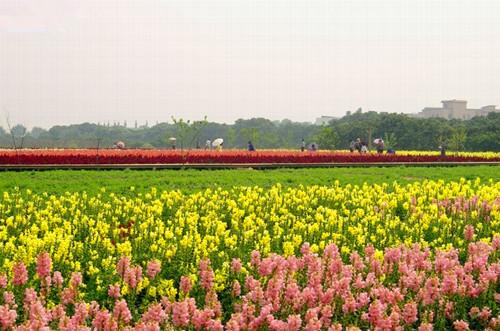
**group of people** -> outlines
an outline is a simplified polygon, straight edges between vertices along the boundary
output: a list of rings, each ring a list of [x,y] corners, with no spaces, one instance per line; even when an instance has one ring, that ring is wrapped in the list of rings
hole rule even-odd
[[[367,143],[359,138],[355,139],[357,140],[352,140],[349,145],[349,149],[352,154],[355,150],[356,151],[360,153],[367,153],[369,152],[368,145]],[[378,154],[382,154],[384,152],[385,148],[385,144],[382,138],[378,138],[373,141],[376,150]],[[391,149],[387,149],[387,153],[390,154],[395,154],[395,150],[390,148]]]
[[[220,151],[223,147],[224,141],[222,138],[218,138],[213,141],[209,140],[206,140],[205,149],[208,150],[215,149]]]

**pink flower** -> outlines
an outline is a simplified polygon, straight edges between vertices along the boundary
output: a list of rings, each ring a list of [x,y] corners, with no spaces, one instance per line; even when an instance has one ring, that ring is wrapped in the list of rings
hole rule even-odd
[[[0,307],[0,325],[2,330],[7,330],[14,326],[17,316],[16,310],[12,309],[9,308],[8,305],[3,305],[1,306]]]
[[[13,267],[13,284],[16,285],[20,286],[25,284],[26,283],[28,279],[28,275],[26,267],[23,262],[17,262]]]
[[[63,279],[62,275],[59,271],[55,271],[52,278],[54,285],[58,287],[61,287],[63,283]]]
[[[122,256],[117,264],[117,273],[123,278],[124,278],[130,266],[130,260],[128,257],[124,256],[123,258]]]
[[[0,276],[0,288],[6,288],[7,286],[8,281],[6,276],[3,274],[1,275]]]
[[[118,321],[122,321],[126,323],[128,323],[131,321],[132,317],[131,313],[129,309],[125,300],[121,300],[117,302],[116,302],[115,306],[113,310],[113,317]]]
[[[213,310],[209,309],[205,309],[201,310],[196,309],[193,314],[192,320],[193,326],[194,326],[196,330],[206,329],[208,324],[212,317],[214,317],[214,313]]]
[[[234,280],[232,287],[232,294],[235,298],[236,297],[240,296],[241,292],[241,287],[239,282],[237,281],[239,280]]]
[[[9,291],[5,291],[3,294],[4,302],[8,305],[15,305],[15,297],[13,293]]]
[[[479,314],[479,318],[484,321],[487,321],[491,316],[491,309],[487,307],[484,307]]]
[[[464,229],[464,236],[465,240],[470,241],[473,239],[474,235],[474,228],[473,226],[469,224],[470,225],[466,225]]]
[[[61,300],[63,304],[67,305],[73,303],[76,296],[76,294],[75,289],[71,288],[66,288],[62,291],[61,296]]]
[[[25,307],[29,307],[29,306],[37,301],[37,293],[35,290],[31,288],[27,288],[25,291],[24,296],[23,303]]]
[[[430,323],[423,323],[419,326],[418,331],[433,331],[433,325]]]
[[[153,260],[149,262],[147,266],[147,274],[149,278],[153,279],[161,270],[161,263],[157,260]]]
[[[175,302],[173,305],[172,315],[172,319],[174,326],[187,328],[186,327],[189,325],[190,319],[189,304],[187,300],[179,302]]]
[[[220,320],[213,320],[208,321],[207,326],[207,330],[210,331],[223,331],[224,328],[223,327]]]
[[[473,318],[477,317],[479,315],[480,311],[481,310],[477,307],[475,306],[471,308],[469,312],[469,316],[471,316]]]
[[[453,323],[454,329],[457,331],[464,331],[469,330],[469,326],[468,323],[462,320],[458,320]]]
[[[500,249],[500,235],[496,235],[493,238],[492,243],[492,247],[495,251],[496,250]]]
[[[209,290],[213,287],[214,283],[214,279],[215,277],[214,273],[210,267],[210,261],[206,259],[205,259],[201,261],[200,262],[200,278],[201,284],[204,289],[208,291]]]
[[[408,302],[410,303],[405,304],[403,311],[403,320],[404,320],[406,324],[412,324],[416,322],[418,318],[417,317],[418,312],[416,303],[412,302]]]
[[[152,304],[148,309],[143,315],[141,320],[147,323],[148,322],[152,322],[152,321],[160,323],[164,321],[166,319],[166,315],[161,305],[162,304]]]
[[[188,294],[190,291],[192,287],[191,279],[187,276],[182,276],[180,282],[180,287],[181,291],[185,294]]]
[[[107,311],[98,311],[92,322],[92,325],[95,329],[96,330],[100,331],[105,330],[114,331],[118,330],[118,326],[116,320],[112,318],[111,317],[110,313]]]
[[[136,266],[128,269],[125,275],[124,279],[127,284],[132,288],[136,288],[138,284],[142,279],[142,269],[140,266]]]
[[[239,273],[241,271],[242,265],[241,260],[237,258],[233,258],[231,263],[232,271],[235,273]]]
[[[36,272],[38,276],[42,279],[50,275],[51,264],[51,260],[49,255],[47,252],[43,252],[38,255],[37,259]]]
[[[120,292],[120,286],[118,285],[110,285],[108,289],[108,295],[112,298],[116,299],[120,297],[121,293]]]
[[[260,264],[260,255],[259,251],[255,250],[251,252],[251,263],[254,267],[258,268]]]
[[[72,272],[70,282],[73,287],[76,288],[82,283],[82,274],[79,272]]]

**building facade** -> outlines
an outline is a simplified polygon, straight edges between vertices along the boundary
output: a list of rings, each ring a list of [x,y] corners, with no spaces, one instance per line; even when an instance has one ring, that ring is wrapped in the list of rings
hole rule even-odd
[[[436,117],[448,119],[458,119],[467,120],[472,118],[476,116],[485,116],[491,112],[500,112],[500,109],[497,109],[495,105],[491,105],[485,106],[479,109],[475,109],[467,108],[467,101],[463,100],[444,100],[442,102],[443,106],[438,108],[436,107],[427,107],[423,109],[420,113],[416,114],[416,117],[425,118],[429,118]]]

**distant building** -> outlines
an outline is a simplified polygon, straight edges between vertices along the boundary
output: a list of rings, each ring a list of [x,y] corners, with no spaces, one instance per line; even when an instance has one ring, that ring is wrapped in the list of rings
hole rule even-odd
[[[315,122],[315,125],[322,125],[329,124],[329,122],[333,120],[338,119],[337,117],[327,116],[322,116],[318,118],[317,118]]]
[[[500,112],[500,109],[497,109],[495,105],[491,105],[485,106],[479,109],[473,109],[467,108],[467,101],[463,100],[457,100],[446,100],[442,101],[443,106],[439,108],[435,107],[427,107],[423,109],[420,113],[415,114],[415,117],[425,118],[429,118],[436,117],[448,119],[460,119],[465,120],[470,119],[476,116],[485,116],[491,112]]]

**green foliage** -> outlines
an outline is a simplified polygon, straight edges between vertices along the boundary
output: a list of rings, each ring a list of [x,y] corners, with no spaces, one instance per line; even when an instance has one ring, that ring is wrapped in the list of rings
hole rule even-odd
[[[461,127],[463,128],[458,128],[454,129],[448,141],[448,148],[453,151],[460,151],[464,150],[467,137],[467,134],[465,128]]]
[[[296,187],[300,185],[330,185],[337,179],[342,184],[362,185],[363,183],[374,184],[391,183],[396,181],[402,184],[426,179],[452,181],[458,181],[462,177],[466,179],[474,179],[478,176],[483,181],[489,180],[500,181],[500,166],[461,166],[457,167],[397,167],[385,168],[377,167],[361,168],[357,167],[347,168],[318,168],[296,169],[253,170],[245,169],[223,170],[198,170],[194,169],[176,170],[111,170],[107,171],[93,170],[61,170],[22,172],[0,172],[0,190],[6,191],[18,186],[22,190],[29,189],[36,193],[46,192],[56,194],[85,191],[90,194],[99,193],[102,187],[106,187],[108,191],[123,194],[131,193],[130,186],[134,187],[136,192],[148,192],[152,187],[156,187],[160,190],[180,190],[186,193],[190,193],[209,188],[217,188],[230,189],[234,186],[259,186],[268,188],[277,183],[281,183],[285,187]]]
[[[385,148],[390,148],[394,149],[397,145],[397,139],[395,134],[391,132],[392,133],[387,133],[387,131],[384,135],[384,138]]]
[[[181,118],[179,120],[172,116],[172,120],[174,124],[176,133],[175,137],[181,149],[186,148],[195,147],[192,145],[196,142],[200,143],[199,142],[199,138],[203,128],[207,126],[208,122],[207,123],[206,115],[203,120],[190,122],[192,121],[188,120],[186,121]],[[168,135],[167,140],[169,136]]]
[[[320,149],[333,149],[337,148],[338,144],[339,144],[340,140],[337,133],[330,127],[326,126],[324,126],[320,128],[315,136],[315,139],[318,144]]]

